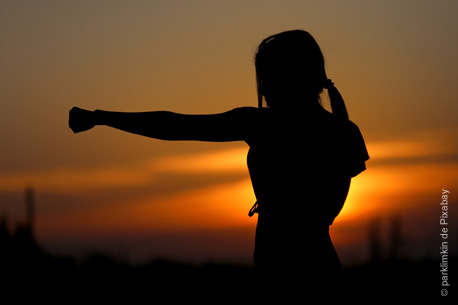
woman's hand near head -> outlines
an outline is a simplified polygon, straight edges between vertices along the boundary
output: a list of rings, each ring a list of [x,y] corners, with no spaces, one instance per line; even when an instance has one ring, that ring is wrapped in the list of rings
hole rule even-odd
[[[96,124],[95,123],[94,112],[83,109],[76,107],[74,107],[70,110],[69,115],[69,126],[75,134],[76,133],[86,131],[93,128]]]

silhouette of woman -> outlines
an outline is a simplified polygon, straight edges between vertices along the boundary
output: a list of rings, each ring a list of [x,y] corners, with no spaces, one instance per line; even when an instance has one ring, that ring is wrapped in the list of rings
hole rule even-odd
[[[295,283],[300,279],[308,278],[317,285],[327,283],[338,275],[341,269],[339,260],[330,238],[329,227],[342,208],[349,190],[351,178],[365,170],[365,161],[369,159],[363,138],[357,126],[349,120],[344,101],[335,86],[326,76],[323,55],[314,38],[306,31],[294,30],[280,33],[264,39],[258,48],[255,58],[259,108],[241,107],[220,114],[204,115],[186,115],[162,111],[135,113],[108,112],[99,110],[89,111],[74,107],[70,112],[69,126],[75,133],[87,130],[97,125],[105,125],[132,133],[163,140],[189,140],[218,142],[227,141],[245,141],[250,147],[247,159],[248,167],[257,201],[248,214],[258,213],[254,257],[256,267],[261,273],[265,283]],[[321,107],[320,94],[324,88],[328,89],[332,113]],[[262,107],[265,100],[267,107]]]

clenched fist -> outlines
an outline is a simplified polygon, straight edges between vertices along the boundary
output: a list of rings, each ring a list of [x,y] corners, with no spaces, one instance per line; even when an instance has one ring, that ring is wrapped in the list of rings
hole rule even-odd
[[[94,112],[90,111],[76,107],[74,107],[70,110],[69,115],[69,126],[75,134],[76,133],[86,131],[94,127],[95,125],[94,116]]]

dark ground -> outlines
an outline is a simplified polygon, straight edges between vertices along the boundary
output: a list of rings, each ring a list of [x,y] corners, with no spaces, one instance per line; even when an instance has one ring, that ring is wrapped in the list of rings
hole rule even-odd
[[[260,284],[253,267],[227,264],[208,264],[194,265],[165,260],[155,260],[143,265],[132,265],[104,255],[91,255],[82,260],[77,260],[72,257],[60,257],[46,253],[31,237],[26,227],[12,235],[0,228],[0,267],[3,286],[2,292],[4,296],[13,295],[15,299],[21,299],[34,290],[36,297],[63,295],[67,299],[79,299],[87,297],[114,298],[123,295],[137,296],[142,295],[153,300],[170,300],[170,302],[151,302],[155,304],[181,304],[183,300],[195,300],[210,299],[215,304],[219,304],[219,300],[254,300],[273,291]],[[344,267],[340,294],[325,281],[316,285],[319,289],[308,290],[310,282],[304,281],[295,292],[307,299],[313,296],[322,297],[343,297],[354,300],[427,300],[441,298],[441,301],[454,298],[456,293],[456,280],[458,273],[455,268],[456,257],[450,257],[449,262],[451,267],[450,274],[450,287],[442,287],[442,278],[439,259],[412,260],[408,259],[378,259],[359,266],[348,266]],[[447,288],[449,295],[445,298],[440,295],[443,288]]]

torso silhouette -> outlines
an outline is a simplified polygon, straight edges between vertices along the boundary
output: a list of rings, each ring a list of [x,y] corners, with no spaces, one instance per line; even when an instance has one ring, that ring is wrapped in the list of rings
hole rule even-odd
[[[245,140],[250,146],[247,160],[254,191],[259,205],[257,209],[258,215],[254,256],[256,266],[262,269],[282,271],[306,269],[310,277],[313,273],[327,274],[340,270],[340,263],[329,236],[329,226],[340,211],[347,196],[351,177],[364,170],[364,161],[368,158],[363,139],[357,127],[349,121],[343,122],[336,120],[332,114],[321,108],[311,113],[299,111],[280,112],[265,108],[239,108],[232,111],[240,120],[252,122]]]

